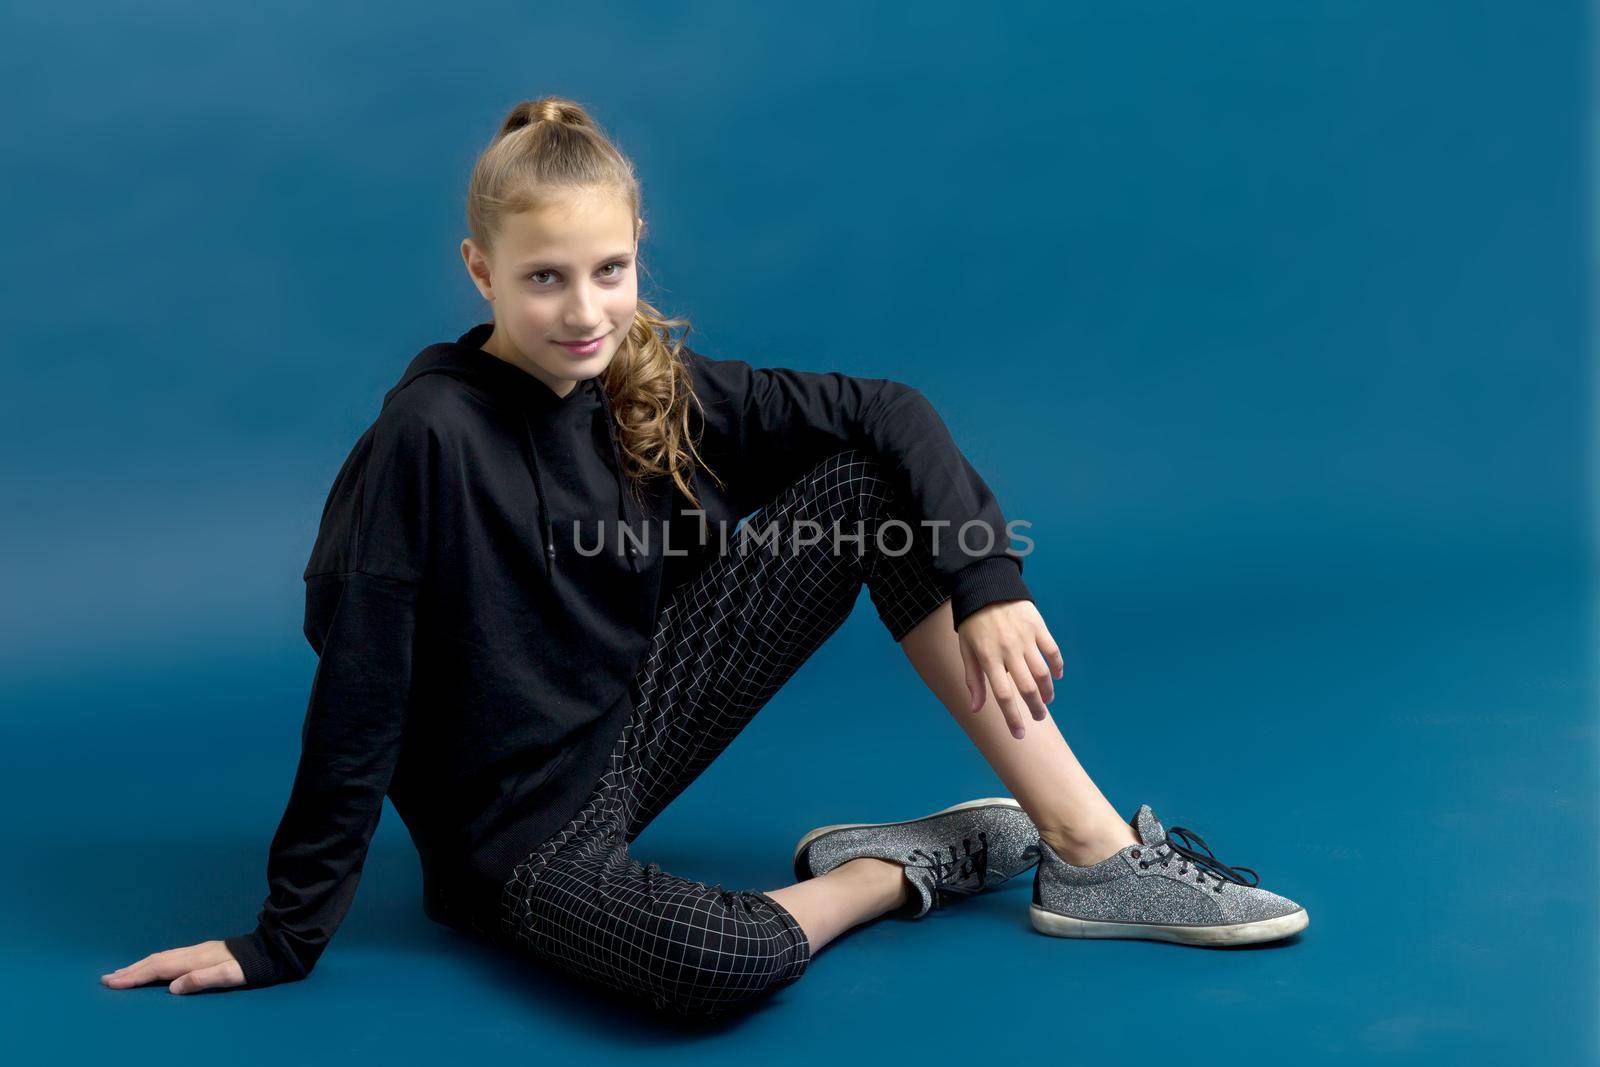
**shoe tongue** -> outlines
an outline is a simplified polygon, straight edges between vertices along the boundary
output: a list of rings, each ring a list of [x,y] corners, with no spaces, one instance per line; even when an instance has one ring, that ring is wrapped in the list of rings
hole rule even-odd
[[[1147,846],[1155,846],[1161,844],[1165,839],[1165,831],[1162,824],[1152,809],[1148,804],[1143,804],[1138,810],[1133,824],[1140,837],[1143,844]]]

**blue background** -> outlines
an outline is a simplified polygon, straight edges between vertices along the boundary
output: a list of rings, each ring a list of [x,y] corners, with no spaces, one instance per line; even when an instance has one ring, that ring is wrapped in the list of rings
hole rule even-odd
[[[497,1062],[643,1054],[656,1063],[806,1062],[843,1055],[938,1061],[1249,1054],[1270,1062],[1586,1061],[1595,1054],[1596,724],[1591,525],[1590,25],[1579,4],[1364,3],[1067,5],[811,4],[793,14],[749,5],[287,4],[53,5],[26,0],[3,15],[5,281],[0,632],[3,938],[8,1036],[33,1061],[296,1061]],[[188,998],[100,987],[97,975],[156,950],[249,930],[264,892],[265,851],[287,795],[315,659],[300,634],[303,566],[332,475],[411,355],[487,316],[458,256],[467,171],[511,103],[551,92],[581,100],[637,163],[647,201],[646,296],[696,323],[691,342],[714,356],[904,379],[922,388],[1035,547],[1025,572],[1069,664],[1052,712],[1105,793],[1126,814],[1144,801],[1308,907],[1315,921],[1296,942],[1242,951],[1041,938],[1027,926],[1027,880],[924,921],[866,926],[819,954],[806,978],[736,1025],[693,1034],[642,1021],[426,921],[405,828],[388,808],[351,914],[311,980],[260,991]],[[819,822],[904,819],[1000,785],[885,635],[863,596],[855,616],[639,843],[640,854],[680,874],[760,889],[783,884],[794,839]]]

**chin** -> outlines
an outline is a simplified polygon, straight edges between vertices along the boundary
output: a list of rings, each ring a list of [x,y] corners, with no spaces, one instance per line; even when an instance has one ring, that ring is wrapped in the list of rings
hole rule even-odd
[[[584,376],[588,377],[597,376],[605,371],[615,359],[618,350],[615,344],[602,348],[601,352],[590,358],[595,361],[584,368]]]

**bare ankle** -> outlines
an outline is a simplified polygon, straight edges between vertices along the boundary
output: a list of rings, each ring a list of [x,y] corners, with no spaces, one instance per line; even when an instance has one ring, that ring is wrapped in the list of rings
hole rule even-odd
[[[841,864],[833,873],[846,877],[857,878],[881,888],[884,895],[880,898],[887,908],[897,908],[907,903],[912,888],[905,877],[903,865],[872,857],[860,857]]]

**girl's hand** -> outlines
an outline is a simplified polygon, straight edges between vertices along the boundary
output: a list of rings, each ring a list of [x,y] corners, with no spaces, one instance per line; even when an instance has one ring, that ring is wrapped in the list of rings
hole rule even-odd
[[[212,940],[189,946],[158,952],[101,977],[102,985],[117,989],[143,985],[157,979],[170,982],[168,989],[175,994],[185,994],[212,988],[226,988],[245,984],[245,979],[240,965],[221,940]]]
[[[994,602],[970,614],[957,630],[971,700],[968,711],[978,713],[986,702],[986,682],[1016,738],[1024,738],[1024,709],[1031,709],[1034,720],[1043,721],[1048,713],[1046,706],[1054,697],[1052,677],[1061,678],[1064,672],[1064,659],[1034,603],[1025,599]]]

